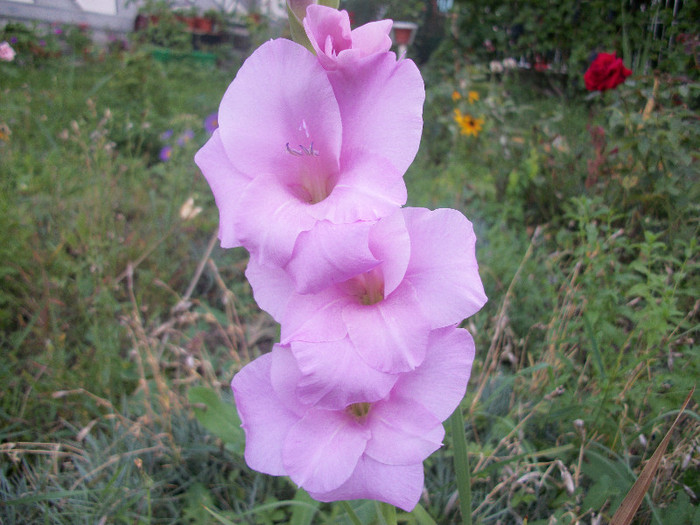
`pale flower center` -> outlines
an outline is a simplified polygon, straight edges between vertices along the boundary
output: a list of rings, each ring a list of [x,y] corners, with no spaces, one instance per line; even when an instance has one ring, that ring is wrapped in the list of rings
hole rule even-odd
[[[345,410],[359,422],[364,421],[368,415],[370,411],[371,407],[371,403],[363,402],[351,404]]]
[[[357,297],[360,303],[364,305],[372,305],[384,300],[384,281],[382,271],[378,267],[354,277],[346,282],[346,289],[349,294]]]
[[[299,145],[298,148],[292,148],[288,142],[286,148],[287,153],[298,158],[299,166],[295,182],[288,187],[298,199],[309,204],[316,204],[326,199],[331,193],[336,184],[337,177],[327,172],[319,158],[319,152],[315,149],[312,141],[309,146]]]

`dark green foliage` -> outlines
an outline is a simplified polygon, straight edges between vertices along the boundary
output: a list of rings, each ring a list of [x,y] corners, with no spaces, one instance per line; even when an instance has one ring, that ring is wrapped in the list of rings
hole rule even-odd
[[[698,139],[696,83],[679,83],[666,76],[633,80],[604,95],[566,100],[523,88],[511,72],[497,78],[480,67],[464,66],[456,79],[445,74],[441,61],[424,71],[428,86],[424,140],[419,156],[407,175],[411,205],[458,207],[475,222],[480,269],[490,302],[467,324],[476,334],[479,359],[466,400],[472,411],[467,428],[475,458],[491,458],[476,466],[473,499],[483,520],[546,522],[600,514],[608,520],[660,440],[681,403],[700,376],[698,345],[698,297],[697,149]],[[639,513],[639,523],[661,523],[662,510],[674,500],[691,516],[697,500],[685,501],[666,475],[692,479],[693,445],[698,426],[697,413],[690,413],[667,454],[669,465]],[[454,108],[484,118],[483,130],[476,136],[463,136],[453,118]],[[440,479],[440,454],[432,459],[431,475]],[[454,490],[454,485],[428,481],[433,490]],[[479,100],[466,102],[470,90],[479,94]]]
[[[541,61],[558,70],[564,64],[570,73],[576,75],[583,73],[593,55],[598,52],[617,52],[629,67],[640,73],[648,73],[653,69],[675,74],[697,74],[697,27],[700,11],[696,2],[612,2],[605,0],[586,1],[570,0],[561,1],[531,0],[493,4],[470,0],[456,0],[459,33],[454,43],[460,51],[468,52],[470,58],[485,61],[510,57],[523,58],[531,64]]]

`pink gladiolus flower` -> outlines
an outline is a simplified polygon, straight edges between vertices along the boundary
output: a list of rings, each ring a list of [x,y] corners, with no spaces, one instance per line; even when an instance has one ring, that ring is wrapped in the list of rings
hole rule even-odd
[[[338,11],[329,7],[313,4],[308,6],[303,24],[309,39],[323,67],[330,70],[340,67],[347,67],[361,59],[374,54],[388,52],[392,44],[389,34],[392,26],[392,20],[385,20],[369,23],[351,31],[350,20],[347,11]]]
[[[297,386],[301,374],[289,349],[281,345],[247,365],[233,378],[232,387],[246,437],[245,459],[250,468],[272,475],[287,475],[318,501],[332,501],[363,498],[378,499],[411,512],[419,500],[423,486],[423,461],[441,446],[444,431],[441,423],[452,413],[464,395],[474,356],[473,340],[467,331],[450,326],[431,332],[428,339],[429,352],[424,362],[413,371],[400,375],[387,396],[374,402],[359,402],[333,410],[320,408],[307,403],[297,395]]]
[[[402,208],[407,199],[403,174],[416,155],[422,131],[423,81],[415,64],[390,52],[389,19],[351,30],[348,13],[317,5],[315,0],[288,0],[291,17],[301,19],[313,50],[283,39],[266,42],[247,59],[224,95],[217,113],[218,126],[194,158],[212,189],[220,214],[219,238],[223,247],[245,246],[251,256],[246,272],[258,304],[281,323],[281,340],[271,351],[243,367],[231,384],[246,437],[245,459],[250,468],[272,475],[286,475],[320,502],[371,497],[411,511],[423,492],[423,461],[440,446],[445,433],[442,424],[463,398],[474,357],[474,343],[469,333],[456,325],[479,310],[486,300],[475,256],[475,237],[472,225],[458,210]],[[291,24],[296,38],[299,26]]]
[[[378,54],[352,73],[337,74],[333,83],[314,55],[298,44],[282,39],[265,43],[246,61],[223,97],[219,110],[219,127],[194,158],[212,188],[220,214],[220,239],[223,247],[245,246],[263,265],[283,267],[290,261],[297,238],[321,221],[344,225],[366,220],[375,220],[392,212],[405,203],[406,191],[403,174],[417,152],[422,126],[423,83],[417,68],[409,60],[397,63],[392,53]]]
[[[486,301],[475,255],[475,238],[471,224],[460,212],[450,209],[429,210],[420,208],[404,208],[375,223],[355,225],[354,238],[321,226],[301,237],[291,263],[284,270],[266,268],[252,258],[246,272],[258,304],[281,323],[281,342],[290,346],[303,376],[298,393],[304,401],[334,408],[362,400],[373,401],[386,395],[399,374],[414,370],[426,357],[428,333],[432,330],[458,323],[477,312]],[[364,240],[369,251],[363,259],[358,255],[352,263],[344,261],[342,253],[349,246],[360,246]],[[357,267],[355,275],[333,271],[333,261],[346,268]]]
[[[14,50],[9,43],[3,41],[0,45],[0,60],[10,62],[13,60],[16,54]]]

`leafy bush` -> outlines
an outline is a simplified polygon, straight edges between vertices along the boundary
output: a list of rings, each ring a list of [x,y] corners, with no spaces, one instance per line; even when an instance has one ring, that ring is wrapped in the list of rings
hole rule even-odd
[[[514,3],[503,2],[493,5],[471,0],[458,0],[455,4],[458,13],[457,32],[452,44],[460,51],[468,53],[471,59],[486,62],[511,57],[522,58],[533,66],[538,61],[559,70],[563,66],[574,74],[583,73],[592,54],[601,51],[617,51],[635,72],[648,72],[653,68],[667,73],[697,75],[697,42],[691,37],[697,33],[695,25],[699,15],[698,7],[695,3],[633,2],[622,2],[615,4],[602,0],[583,2],[572,0],[553,2],[545,0],[530,0]]]

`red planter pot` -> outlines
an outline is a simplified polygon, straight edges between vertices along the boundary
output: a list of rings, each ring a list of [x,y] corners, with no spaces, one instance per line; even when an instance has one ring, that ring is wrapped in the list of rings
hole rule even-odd
[[[199,32],[206,33],[211,33],[213,30],[213,23],[212,19],[203,17],[195,17],[195,30]]]

